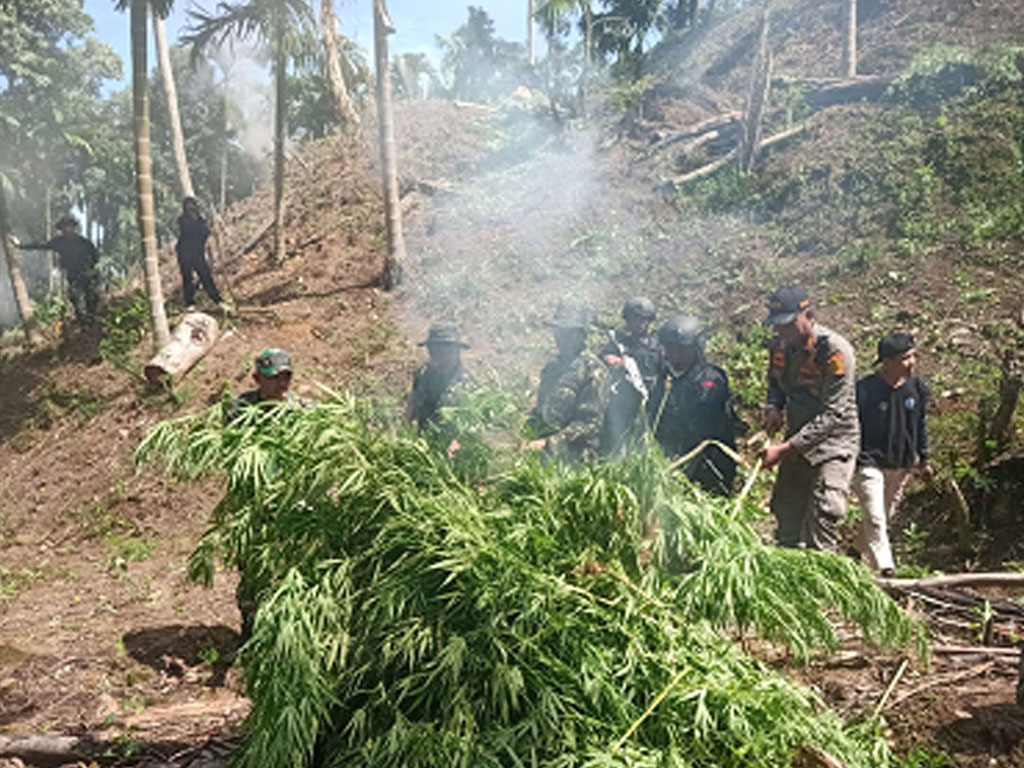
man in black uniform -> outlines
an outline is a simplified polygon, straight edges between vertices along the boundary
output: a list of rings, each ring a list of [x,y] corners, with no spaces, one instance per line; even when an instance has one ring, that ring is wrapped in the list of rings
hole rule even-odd
[[[629,448],[629,433],[637,423],[643,402],[647,399],[659,373],[662,353],[655,337],[648,330],[655,317],[655,305],[646,297],[635,297],[625,303],[622,312],[626,328],[611,332],[611,339],[600,352],[600,357],[610,369],[611,377],[609,404],[604,426],[605,454],[625,453]]]
[[[429,360],[415,372],[411,391],[406,404],[406,418],[421,431],[428,425],[437,422],[440,408],[454,405],[458,390],[467,383],[467,378],[461,359],[461,351],[470,347],[462,341],[457,327],[451,324],[435,323],[429,330],[427,339],[417,345],[428,349]]]
[[[206,256],[206,243],[210,234],[210,228],[201,215],[197,200],[192,197],[185,197],[182,204],[183,211],[178,220],[179,236],[176,245],[176,252],[182,279],[183,297],[186,307],[194,305],[196,289],[195,279],[197,275],[199,282],[211,300],[218,305],[222,304],[222,298],[215,284]]]
[[[78,222],[71,216],[65,216],[57,221],[56,226],[60,233],[44,243],[26,244],[18,246],[23,250],[54,250],[58,255],[58,261],[68,280],[69,297],[74,308],[76,317],[81,322],[93,322],[97,314],[99,302],[98,284],[99,280],[95,267],[99,257],[96,247],[87,239],[78,234]]]
[[[705,361],[701,323],[691,316],[677,314],[668,319],[659,330],[658,339],[665,351],[662,369],[648,401],[647,411],[652,432],[667,458],[673,459],[687,455],[706,439],[716,440],[735,449],[735,421],[727,377],[724,370]],[[721,495],[731,495],[736,471],[735,461],[717,446],[709,445],[689,461],[686,468],[687,477],[707,491]]]

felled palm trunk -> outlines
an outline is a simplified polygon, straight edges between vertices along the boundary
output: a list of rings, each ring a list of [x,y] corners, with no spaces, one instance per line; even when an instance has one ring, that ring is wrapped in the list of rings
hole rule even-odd
[[[144,371],[146,379],[152,383],[157,383],[178,378],[186,373],[212,348],[218,337],[218,323],[213,317],[201,312],[189,312],[184,315],[181,322],[174,330],[170,340],[146,365]]]

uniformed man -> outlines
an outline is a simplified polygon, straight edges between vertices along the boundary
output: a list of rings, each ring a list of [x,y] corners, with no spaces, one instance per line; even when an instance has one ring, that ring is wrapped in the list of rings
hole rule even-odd
[[[54,250],[58,255],[58,262],[67,279],[69,295],[77,319],[81,322],[92,322],[96,317],[99,304],[99,277],[95,268],[100,256],[92,242],[77,233],[78,223],[74,217],[68,215],[59,219],[55,225],[60,233],[44,243],[24,244],[18,245],[21,250]]]
[[[767,324],[774,327],[776,335],[770,349],[765,425],[770,434],[785,425],[785,440],[768,445],[763,453],[765,468],[780,465],[770,505],[777,522],[776,541],[786,547],[804,546],[821,550],[836,551],[838,526],[845,513],[847,492],[860,446],[859,426],[855,396],[855,357],[850,344],[839,334],[817,323],[805,288],[793,286],[780,288],[770,297]]]
[[[253,375],[256,388],[242,394],[231,404],[226,421],[231,422],[239,416],[244,408],[260,404],[294,400],[290,392],[293,371],[291,359],[287,352],[278,348],[269,348],[262,351],[255,359]]]
[[[626,301],[622,313],[626,328],[610,332],[611,339],[600,352],[600,356],[610,370],[610,394],[604,436],[606,453],[622,453],[628,449],[628,435],[639,421],[638,417],[658,376],[661,360],[661,350],[656,339],[648,330],[656,315],[654,303],[648,297],[636,297]]]
[[[669,318],[658,331],[658,340],[664,350],[664,360],[647,406],[648,417],[652,432],[667,458],[674,459],[690,454],[704,440],[713,439],[735,450],[735,421],[727,375],[722,369],[707,362],[704,355],[702,326],[696,318],[681,313]],[[731,495],[737,464],[720,447],[709,445],[688,462],[685,470],[688,477],[707,491],[721,495]]]
[[[291,358],[284,350],[277,348],[267,348],[255,358],[253,376],[257,388],[241,394],[229,407],[225,419],[225,424],[230,424],[240,418],[247,409],[257,408],[262,404],[289,402],[300,403],[290,393],[293,371]],[[259,572],[244,562],[238,561],[240,576],[236,591],[236,601],[241,618],[240,642],[244,643],[251,637],[254,619],[258,604],[258,598],[262,585],[258,584]]]
[[[206,244],[211,232],[209,226],[201,214],[198,202],[195,197],[185,197],[182,203],[182,213],[178,219],[179,235],[176,244],[176,254],[182,279],[183,299],[186,307],[195,306],[196,279],[213,302],[223,307],[225,306],[214,280],[206,255]]]
[[[406,404],[406,418],[420,430],[432,423],[437,423],[440,408],[456,404],[458,392],[469,382],[461,360],[461,351],[470,347],[462,341],[457,326],[437,322],[429,330],[427,338],[417,345],[428,349],[429,361],[415,372],[411,391]]]
[[[584,349],[589,322],[588,313],[581,303],[571,297],[559,301],[553,320],[546,324],[551,327],[558,353],[542,370],[534,407],[526,423],[536,437],[529,446],[542,450],[553,460],[575,463],[596,461],[600,457],[601,437],[608,396],[608,375],[606,367],[597,357]]]

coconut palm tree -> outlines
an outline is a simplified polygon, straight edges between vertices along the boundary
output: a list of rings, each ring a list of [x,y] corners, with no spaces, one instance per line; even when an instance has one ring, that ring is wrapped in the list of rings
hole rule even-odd
[[[154,345],[158,350],[171,339],[165,311],[158,264],[153,189],[148,87],[147,36],[148,8],[152,7],[155,14],[165,17],[173,4],[173,0],[117,0],[117,10],[129,9],[132,69],[133,130],[134,137],[136,170],[137,215],[142,247],[142,259],[154,333]]]
[[[284,218],[284,161],[285,121],[287,109],[286,79],[288,59],[306,55],[307,45],[314,23],[309,6],[302,0],[249,0],[237,3],[222,2],[218,5],[216,14],[208,14],[202,11],[190,11],[192,22],[188,35],[183,38],[198,53],[212,46],[222,45],[228,38],[252,39],[270,49],[275,83],[274,149],[274,238],[273,257],[278,263],[285,259]]]

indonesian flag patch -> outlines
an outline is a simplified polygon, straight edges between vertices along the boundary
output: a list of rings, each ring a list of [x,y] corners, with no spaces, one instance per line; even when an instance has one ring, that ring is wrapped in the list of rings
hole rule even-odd
[[[834,352],[828,360],[828,367],[829,371],[833,376],[840,377],[845,374],[845,361],[841,352]]]

